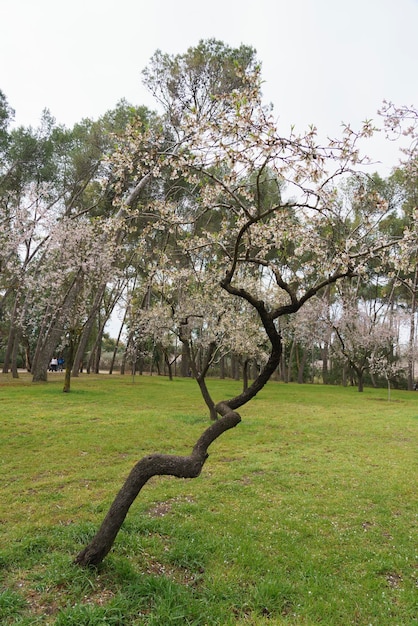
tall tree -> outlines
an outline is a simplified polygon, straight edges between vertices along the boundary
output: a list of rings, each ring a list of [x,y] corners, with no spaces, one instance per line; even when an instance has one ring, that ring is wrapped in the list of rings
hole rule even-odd
[[[158,50],[143,73],[144,82],[162,106],[166,114],[166,121],[177,138],[181,138],[184,131],[183,121],[190,113],[200,119],[201,117],[214,118],[220,110],[230,105],[229,98],[223,98],[235,90],[240,91],[245,83],[245,74],[254,70],[257,63],[255,50],[248,46],[242,45],[238,48],[232,48],[215,39],[200,40],[196,47],[191,47],[183,54],[169,55]]]
[[[199,475],[207,458],[209,445],[224,432],[236,426],[241,420],[238,410],[258,393],[269,380],[280,361],[283,346],[277,322],[281,317],[294,314],[309,300],[340,279],[363,273],[370,259],[389,251],[395,254],[395,241],[374,236],[373,222],[381,219],[382,206],[376,202],[375,212],[369,211],[368,224],[357,224],[351,229],[349,238],[336,238],[331,247],[320,226],[343,221],[349,228],[351,221],[346,214],[346,207],[339,206],[334,182],[340,176],[361,165],[356,142],[372,133],[368,123],[357,133],[347,126],[342,137],[324,146],[319,145],[314,127],[300,135],[283,136],[261,102],[259,70],[247,71],[244,66],[239,73],[243,83],[228,93],[212,94],[217,107],[175,107],[167,112],[169,121],[178,120],[177,109],[181,112],[181,126],[177,135],[183,142],[153,152],[152,177],[159,177],[169,169],[172,180],[184,180],[200,189],[188,214],[184,213],[185,206],[159,200],[148,207],[151,228],[175,234],[180,248],[193,260],[191,271],[196,267],[205,268],[210,279],[209,296],[216,301],[223,292],[233,299],[241,300],[253,309],[269,343],[269,356],[251,385],[232,399],[213,401],[220,418],[205,430],[188,456],[154,454],[146,456],[135,465],[92,541],[75,558],[80,565],[98,565],[107,554],[132,503],[146,482],[154,475],[170,475],[189,478]],[[257,188],[268,169],[276,179],[284,182],[286,191],[279,200],[266,207]],[[194,233],[191,216],[216,214],[221,208],[225,215],[217,232],[201,229]],[[150,170],[150,154],[147,163],[138,163],[137,180],[143,180]],[[261,293],[260,284],[270,280],[274,286],[268,293]],[[294,262],[294,257],[305,259],[303,277]],[[137,144],[143,146],[149,137],[138,131]],[[253,281],[255,270],[264,280]],[[119,150],[114,158],[121,162],[123,155]],[[125,155],[126,163],[132,164],[130,155]],[[214,275],[218,286],[212,288]],[[125,217],[130,214],[125,205]],[[291,258],[285,253],[291,249]]]

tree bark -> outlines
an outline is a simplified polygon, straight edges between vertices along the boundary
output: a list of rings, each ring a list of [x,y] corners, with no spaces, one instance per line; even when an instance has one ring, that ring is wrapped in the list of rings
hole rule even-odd
[[[75,557],[75,563],[84,566],[97,566],[102,562],[110,550],[128,512],[131,505],[141,490],[151,477],[158,475],[167,475],[182,478],[194,478],[200,475],[203,466],[208,456],[207,449],[222,433],[238,425],[241,420],[240,415],[234,411],[230,410],[226,404],[221,403],[217,408],[224,416],[207,428],[198,440],[189,456],[179,456],[159,454],[154,454],[144,457],[135,465],[112,504],[101,526],[92,541]]]
[[[220,358],[219,367],[219,375],[220,379],[225,379],[225,356],[223,356]]]
[[[57,319],[56,320],[44,340],[41,351],[36,362],[36,366],[34,365],[32,369],[33,378],[32,379],[33,382],[47,382],[47,373],[49,364],[63,333],[62,326]]]
[[[87,320],[84,325],[83,330],[77,349],[74,360],[72,372],[72,377],[77,377],[81,369],[82,362],[86,349],[87,345],[93,329],[96,318],[96,314],[99,309],[105,291],[106,285],[101,285],[99,289],[96,293],[95,299]]]
[[[203,398],[209,410],[210,418],[212,420],[218,420],[218,415],[217,410],[214,402],[210,394],[206,384],[206,375],[210,366],[216,345],[213,341],[207,348],[205,357],[200,364],[200,371],[198,368],[197,361],[199,360],[198,355],[194,354],[189,341],[185,335],[187,334],[180,331],[180,338],[183,346],[182,355],[185,354],[194,378],[197,382]]]
[[[352,370],[357,376],[357,385],[359,393],[364,391],[364,368],[356,366],[353,362],[351,362],[351,366]]]
[[[43,333],[39,337],[32,366],[33,382],[46,382],[49,363],[60,340],[63,336],[65,323],[68,321],[72,309],[75,303],[80,287],[82,279],[80,272],[73,280],[62,300],[61,306],[55,306],[49,321],[49,311],[45,314],[45,318],[43,322]]]
[[[209,410],[210,418],[212,420],[217,420],[218,416],[215,404],[212,399],[206,384],[205,378],[202,376],[198,376],[196,379],[203,398]]]
[[[91,350],[90,356],[87,368],[89,374],[91,370],[96,374],[98,374],[100,370],[100,364],[103,338],[105,326],[108,320],[107,314],[101,322],[99,317],[99,326],[97,336],[94,344]]]
[[[294,356],[296,348],[296,341],[295,337],[293,337],[291,345],[288,364],[286,382],[290,383],[291,381],[292,383],[292,369]]]
[[[30,373],[32,367],[31,362],[31,358],[30,345],[28,340],[25,336],[25,367],[28,373],[29,371]]]
[[[328,367],[329,349],[329,345],[327,341],[325,341],[321,350],[322,366],[322,376],[323,384],[328,384],[329,382],[329,371]]]
[[[302,358],[299,360],[298,358],[298,374],[297,376],[298,384],[303,384],[304,380],[304,372],[307,359],[308,355],[306,347],[303,347]]]
[[[76,345],[78,340],[77,333],[74,329],[69,332],[69,343],[67,355],[64,382],[63,392],[67,393],[70,392],[71,384],[71,374],[74,360]]]
[[[169,356],[166,349],[165,351],[164,349],[164,360],[167,367],[167,368],[169,379],[171,382],[173,379],[172,364],[170,361]]]
[[[239,381],[240,379],[239,361],[237,355],[233,353],[231,353],[231,376],[234,380]]]
[[[15,378],[19,378],[18,371],[17,362],[19,347],[20,336],[20,332],[17,328],[14,334],[14,336],[11,365],[12,373],[12,377]]]
[[[249,358],[244,360],[243,369],[243,391],[245,391],[248,389],[249,381],[249,370],[250,362]]]
[[[190,362],[189,355],[186,348],[184,343],[182,343],[182,352],[181,357],[180,372],[182,377],[188,377],[190,372]]]
[[[285,356],[285,350],[283,350],[279,365],[279,379],[283,382],[288,382],[286,373],[287,373],[286,363]]]

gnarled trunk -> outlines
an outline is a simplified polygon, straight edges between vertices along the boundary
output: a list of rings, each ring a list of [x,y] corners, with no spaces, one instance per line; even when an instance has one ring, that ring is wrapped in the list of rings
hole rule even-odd
[[[193,478],[199,475],[208,456],[208,447],[223,433],[239,424],[241,417],[235,410],[244,405],[260,391],[268,381],[280,362],[281,354],[281,341],[272,324],[268,331],[272,339],[272,350],[269,358],[256,380],[243,392],[230,400],[220,402],[215,405],[215,411],[222,417],[214,422],[206,429],[196,443],[190,455],[186,457],[170,455],[154,454],[144,457],[135,465],[111,506],[101,526],[92,541],[75,557],[75,563],[84,566],[96,566],[100,564],[110,550],[128,512],[130,507],[143,487],[151,477],[158,475],[169,475],[182,478]],[[190,346],[186,343],[186,350],[190,355]]]
[[[131,505],[143,487],[151,477],[158,475],[167,475],[182,478],[194,478],[200,475],[203,466],[208,456],[207,450],[210,444],[224,432],[236,426],[241,420],[239,414],[225,406],[219,405],[218,410],[225,412],[224,416],[207,428],[197,442],[189,456],[182,456],[154,454],[144,457],[135,465],[111,506],[101,526],[92,541],[75,557],[75,563],[84,566],[96,566],[100,564],[110,550],[128,512]]]

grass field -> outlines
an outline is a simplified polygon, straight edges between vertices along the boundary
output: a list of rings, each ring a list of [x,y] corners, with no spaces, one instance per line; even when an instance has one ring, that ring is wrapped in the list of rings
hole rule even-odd
[[[93,535],[113,498],[135,461],[150,452],[187,454],[209,421],[194,380],[151,377],[85,376],[73,380],[71,394],[62,394],[62,374],[55,374],[47,384],[34,385],[24,375],[17,381],[0,374],[1,450],[0,569],[0,624],[5,625],[99,626],[104,624],[168,626],[173,625],[345,625],[376,626],[418,624],[418,505],[417,482],[418,454],[418,392],[392,391],[390,403],[385,390],[366,389],[362,395],[352,388],[270,383],[256,399],[242,410],[243,422],[214,443],[201,476],[193,480],[154,478],[146,485],[131,510],[109,556],[98,570],[85,570],[72,564],[72,559]],[[217,400],[226,399],[241,389],[238,382],[213,380],[209,385]]]

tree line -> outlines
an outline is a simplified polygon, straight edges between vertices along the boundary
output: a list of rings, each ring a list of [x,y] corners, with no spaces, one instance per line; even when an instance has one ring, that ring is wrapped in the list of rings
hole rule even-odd
[[[283,134],[272,109],[262,103],[260,67],[254,50],[246,45],[235,49],[212,39],[173,57],[158,50],[143,73],[144,82],[156,98],[160,112],[122,102],[97,120],[84,119],[70,129],[58,124],[46,109],[37,128],[13,127],[13,112],[3,92],[0,96],[0,352],[4,373],[26,367],[36,381],[45,381],[53,354],[66,354],[66,391],[81,369],[98,372],[109,318],[120,317],[120,335],[110,347],[109,370],[114,371],[117,353],[121,370],[147,371],[196,377],[214,418],[214,403],[209,400],[205,383],[207,375],[243,377],[244,389],[262,373],[271,355],[271,342],[280,342],[280,358],[273,374],[283,380],[358,384],[397,384],[412,389],[415,382],[417,280],[415,135],[416,111],[383,103],[381,114],[388,133],[410,133],[410,150],[386,180],[368,171],[367,159],[360,154],[358,143],[375,132],[370,121],[357,130],[345,125],[341,137],[321,144],[316,128]]]

